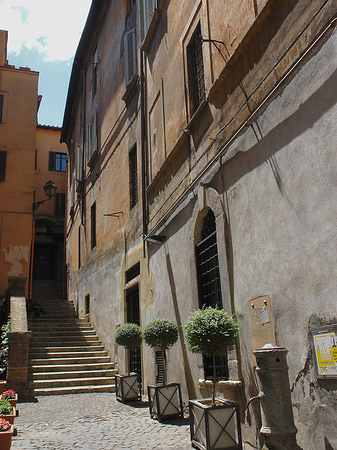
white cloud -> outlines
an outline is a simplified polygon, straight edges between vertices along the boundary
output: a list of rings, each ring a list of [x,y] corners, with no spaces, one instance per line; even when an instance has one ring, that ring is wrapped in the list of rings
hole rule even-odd
[[[92,0],[0,0],[0,29],[8,30],[9,34],[8,51],[11,52],[19,53],[24,46],[30,49],[35,48],[44,55],[45,60],[50,61],[64,61],[74,56],[88,13]]]

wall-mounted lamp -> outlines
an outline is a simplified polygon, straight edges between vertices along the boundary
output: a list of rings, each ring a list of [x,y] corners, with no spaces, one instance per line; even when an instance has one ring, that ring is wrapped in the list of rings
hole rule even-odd
[[[144,240],[148,242],[150,242],[159,245],[163,243],[166,239],[166,236],[162,235],[147,235],[149,236],[145,236]]]
[[[48,181],[47,181],[43,187],[45,194],[48,198],[45,199],[37,202],[33,202],[33,211],[34,211],[42,204],[46,201],[52,200],[50,199],[56,195],[56,193],[57,187],[55,183],[50,180]]]

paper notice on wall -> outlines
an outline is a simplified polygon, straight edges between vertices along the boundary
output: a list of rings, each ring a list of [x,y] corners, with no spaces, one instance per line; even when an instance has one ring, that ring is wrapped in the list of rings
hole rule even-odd
[[[337,376],[337,335],[333,332],[329,333],[313,335],[314,346],[315,350],[316,359],[317,363],[318,375]]]

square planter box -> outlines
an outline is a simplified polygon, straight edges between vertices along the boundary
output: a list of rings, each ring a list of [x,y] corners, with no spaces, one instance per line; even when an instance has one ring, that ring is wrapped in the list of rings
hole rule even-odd
[[[204,399],[200,400],[189,400],[189,406],[190,428],[192,447],[203,450],[242,450],[242,443],[239,410],[239,405],[231,401],[222,399],[216,399],[216,405],[210,406],[211,399]]]
[[[11,424],[13,425],[14,424],[14,420],[16,416],[16,408],[14,407],[12,407],[12,414],[4,415],[0,415],[0,417],[5,419],[6,420]]]
[[[119,374],[115,375],[116,395],[116,399],[122,402],[129,402],[134,401],[141,400],[141,390],[139,381],[138,374],[134,373],[129,374],[131,375],[121,375]]]
[[[13,399],[8,398],[9,403],[13,406],[16,407],[16,406],[18,399],[18,394],[15,394],[15,398]]]
[[[169,383],[165,385],[152,385],[148,386],[148,394],[150,414],[152,418],[156,418],[160,421],[164,419],[175,417],[183,417],[183,409],[181,392],[180,383]]]
[[[12,438],[14,430],[14,426],[12,424],[9,429],[5,431],[1,431],[0,434],[0,449],[3,450],[10,450]]]

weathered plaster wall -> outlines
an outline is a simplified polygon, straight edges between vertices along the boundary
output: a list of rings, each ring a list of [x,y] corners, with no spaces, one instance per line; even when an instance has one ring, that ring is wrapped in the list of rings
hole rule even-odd
[[[4,294],[8,287],[8,276],[23,276],[28,278],[29,268],[30,249],[32,230],[32,211],[34,176],[34,157],[36,137],[36,125],[38,74],[27,69],[16,69],[12,66],[5,65],[0,67],[0,93],[4,95],[4,109],[3,120],[0,126],[0,150],[7,151],[7,157],[5,181],[0,181],[0,294]]]

